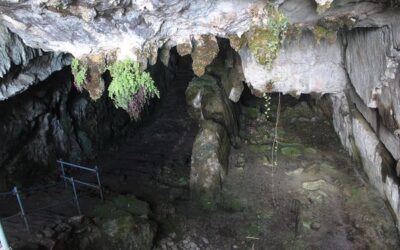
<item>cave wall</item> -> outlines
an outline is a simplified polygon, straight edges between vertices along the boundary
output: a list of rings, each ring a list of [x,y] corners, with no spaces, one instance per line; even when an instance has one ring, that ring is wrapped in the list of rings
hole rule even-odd
[[[53,180],[56,169],[56,160],[62,158],[68,161],[77,162],[92,157],[115,138],[121,135],[129,122],[129,118],[125,112],[114,108],[112,104],[105,96],[96,102],[91,101],[88,95],[78,92],[73,85],[69,68],[65,68],[53,74],[49,78],[25,92],[0,103],[0,136],[3,140],[0,144],[0,188],[4,190],[15,184],[22,185],[29,185],[36,182],[44,182],[48,180]]]
[[[400,38],[398,31],[397,18],[387,18],[381,27],[359,28],[344,32],[343,44],[345,49],[344,60],[344,68],[348,76],[343,91],[326,95],[318,101],[318,105],[324,109],[331,116],[334,127],[342,143],[355,160],[359,161],[371,182],[389,203],[393,210],[398,222],[400,221],[400,194],[399,189],[400,163],[400,116],[399,112],[400,104],[400,69],[399,65],[400,59],[400,53],[398,45]]]

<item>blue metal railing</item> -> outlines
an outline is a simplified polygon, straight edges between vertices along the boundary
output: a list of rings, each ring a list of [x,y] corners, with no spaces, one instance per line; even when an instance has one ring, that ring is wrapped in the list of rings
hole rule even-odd
[[[30,232],[30,228],[27,213],[24,207],[22,198],[21,193],[31,193],[46,190],[54,187],[63,183],[67,188],[69,183],[72,188],[73,194],[73,198],[67,199],[62,201],[55,204],[49,205],[29,211],[31,213],[57,206],[67,203],[72,202],[76,204],[79,216],[81,213],[81,208],[79,202],[77,189],[77,185],[80,185],[94,189],[99,190],[101,200],[103,201],[104,199],[100,176],[99,168],[96,166],[93,168],[86,167],[75,164],[69,163],[58,159],[57,163],[59,164],[61,172],[61,177],[62,181],[51,184],[20,190],[15,186],[10,192],[0,193],[0,197],[10,197],[15,196],[18,203],[19,212],[13,215],[6,217],[0,219],[0,247],[8,246],[7,240],[5,237],[4,231],[2,229],[1,222],[17,217],[21,216],[22,219],[28,232]],[[66,172],[66,168],[71,168],[89,172],[92,176],[93,174],[96,178],[96,184],[87,182],[80,180],[76,179],[76,177],[67,175]]]
[[[68,182],[72,185],[73,189],[75,185],[78,184],[91,188],[98,190],[100,195],[101,200],[104,200],[99,170],[97,166],[93,168],[85,167],[78,165],[62,161],[63,160],[58,160],[57,162],[59,163],[61,172],[61,177],[65,182],[66,187]],[[90,183],[80,180],[75,179],[73,176],[68,176],[67,177],[65,169],[69,168],[87,171],[93,173],[95,176],[97,181],[97,185],[92,183]],[[75,188],[73,192],[76,192]]]

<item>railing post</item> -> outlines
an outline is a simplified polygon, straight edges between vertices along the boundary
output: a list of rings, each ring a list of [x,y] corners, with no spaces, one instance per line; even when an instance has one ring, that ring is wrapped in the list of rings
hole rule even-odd
[[[81,210],[79,202],[77,193],[74,179],[72,176],[71,178],[69,178],[70,181],[73,189],[74,197],[75,202],[77,206],[78,214],[81,215]]]
[[[104,199],[102,187],[100,179],[100,176],[98,166],[95,166],[97,180],[99,188],[101,200],[104,201]]]
[[[22,218],[23,218],[27,231],[30,232],[30,229],[26,214],[24,209],[20,195],[18,191],[18,189],[15,185],[14,189],[14,193],[17,199],[20,209]]]
[[[67,187],[67,183],[65,177],[66,177],[65,175],[65,171],[62,159],[59,160],[59,161],[61,172],[65,185],[66,189]]]
[[[8,243],[3,227],[0,221],[0,239],[1,249],[7,250],[11,250],[11,249]]]

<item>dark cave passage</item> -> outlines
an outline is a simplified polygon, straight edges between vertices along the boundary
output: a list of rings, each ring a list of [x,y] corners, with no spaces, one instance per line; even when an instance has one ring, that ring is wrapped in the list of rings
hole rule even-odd
[[[191,66],[191,56],[182,57],[176,56],[176,70],[174,78],[162,93],[161,98],[156,104],[152,113],[138,126],[133,126],[129,131],[127,136],[118,144],[121,146],[100,154],[96,161],[101,168],[105,186],[116,192],[133,194],[147,201],[160,203],[172,200],[183,193],[188,197],[188,185],[190,169],[190,161],[193,143],[198,127],[197,122],[190,118],[187,109],[185,92],[189,82],[194,76]]]

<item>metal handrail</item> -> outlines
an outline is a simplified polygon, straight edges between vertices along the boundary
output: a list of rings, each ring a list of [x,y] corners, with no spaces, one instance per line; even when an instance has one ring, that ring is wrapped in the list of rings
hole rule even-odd
[[[66,162],[61,159],[57,161],[60,165],[61,174],[61,178],[65,181],[69,181],[69,183],[74,185],[77,184],[84,185],[84,186],[99,190],[100,197],[103,202],[104,199],[101,182],[100,177],[99,169],[96,165],[94,168],[84,167],[79,165]],[[77,169],[89,171],[96,174],[95,175],[97,180],[97,185],[92,184],[81,180],[77,180],[73,179],[74,177],[70,176],[67,176],[65,170],[65,166],[75,168]],[[65,186],[67,187],[67,182],[65,182]],[[72,177],[72,182],[71,183],[71,179]]]
[[[21,193],[29,193],[36,192],[54,187],[64,182],[66,187],[71,183],[73,194],[73,198],[67,199],[61,202],[43,207],[35,209],[28,212],[31,213],[57,206],[72,201],[76,204],[79,215],[81,214],[81,210],[79,202],[76,184],[82,185],[94,189],[99,190],[101,200],[104,200],[101,182],[100,177],[99,169],[96,165],[94,168],[85,167],[75,164],[70,163],[60,160],[56,162],[60,164],[62,181],[51,184],[20,190],[15,186],[10,192],[0,193],[0,196],[6,197],[7,196],[15,196],[18,203],[19,209],[21,211],[16,214],[6,217],[0,219],[0,249],[4,248],[8,250],[9,246],[6,238],[4,232],[1,222],[20,216],[23,220],[26,228],[28,232],[30,232],[30,228],[28,220],[28,215],[25,210],[22,200]],[[65,167],[69,167],[87,171],[94,173],[97,181],[97,185],[95,184],[86,182],[82,180],[76,180],[74,177],[65,175]],[[85,174],[77,177],[89,176]]]
[[[84,167],[79,165],[66,162],[60,159],[60,160],[57,161],[59,164],[79,169],[93,172],[96,172],[96,169],[94,168]]]

